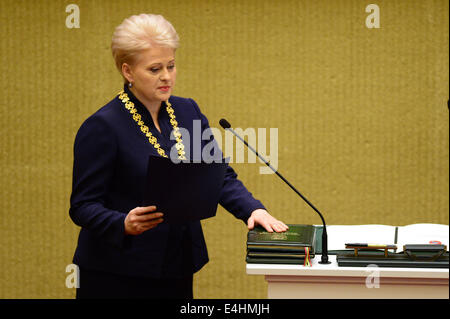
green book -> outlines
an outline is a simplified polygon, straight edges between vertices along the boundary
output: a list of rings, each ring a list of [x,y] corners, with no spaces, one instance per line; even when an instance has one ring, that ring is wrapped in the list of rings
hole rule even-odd
[[[256,258],[247,256],[246,258],[246,262],[248,263],[267,264],[292,264],[303,265],[304,263],[304,259],[293,259],[285,258],[281,259],[279,258]]]
[[[304,259],[305,257],[305,252],[301,253],[271,252],[256,252],[248,251],[247,256],[254,258],[279,258],[300,259]],[[311,258],[315,256],[310,256]]]
[[[305,252],[304,247],[290,247],[286,248],[275,246],[276,247],[266,246],[256,247],[251,245],[249,246],[251,247],[247,246],[247,251],[255,252],[268,253],[274,252],[279,253],[295,253],[300,254],[298,253],[304,254]]]
[[[272,233],[267,232],[263,227],[258,226],[248,232],[247,239],[247,250],[250,251],[264,250],[269,251],[281,251],[304,252],[305,247],[310,248],[310,255],[314,254],[315,228],[313,225],[288,224],[289,230],[285,232],[281,233],[274,232]]]

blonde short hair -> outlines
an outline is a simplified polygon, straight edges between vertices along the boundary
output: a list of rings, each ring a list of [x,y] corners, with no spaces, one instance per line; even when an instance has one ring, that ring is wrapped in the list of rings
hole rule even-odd
[[[179,47],[179,38],[177,33],[172,24],[161,15],[147,14],[142,14],[138,15],[134,15],[126,19],[116,28],[112,38],[111,48],[113,57],[115,61],[116,66],[122,75],[122,64],[127,63],[131,64],[135,62],[136,56],[142,51],[157,46],[167,47],[175,49]]]

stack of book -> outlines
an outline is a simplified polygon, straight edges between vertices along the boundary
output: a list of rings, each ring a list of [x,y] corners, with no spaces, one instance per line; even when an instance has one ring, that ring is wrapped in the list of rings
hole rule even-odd
[[[258,226],[248,232],[247,241],[247,250],[246,263],[252,263],[287,264],[295,264],[310,265],[310,259],[314,257],[315,226],[311,225],[302,225],[288,224],[288,231],[281,233],[274,232],[270,233],[260,226]]]

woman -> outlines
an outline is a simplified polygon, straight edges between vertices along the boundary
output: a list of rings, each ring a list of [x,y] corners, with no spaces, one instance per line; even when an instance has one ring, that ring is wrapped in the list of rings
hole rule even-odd
[[[183,138],[192,145],[193,133],[188,138],[180,135],[180,127],[192,132],[194,120],[201,121],[202,130],[209,128],[208,121],[193,100],[171,95],[176,79],[175,51],[178,46],[178,36],[173,26],[160,15],[141,14],[127,19],[116,28],[112,40],[112,53],[117,67],[125,82],[123,91],[84,122],[77,133],[74,146],[74,164],[70,214],[73,222],[81,227],[78,242],[73,261],[80,267],[80,286],[77,290],[77,298],[192,298],[192,275],[209,261],[200,221],[180,225],[162,224],[164,216],[155,206],[139,207],[142,199],[149,155],[167,156],[173,146],[177,147],[179,159],[185,158]],[[258,223],[270,231],[281,232],[287,230],[287,226],[270,215],[259,201],[254,199],[239,180],[232,168],[228,166],[219,203],[236,217],[247,223],[250,230]],[[170,134],[173,130],[177,140],[170,140]],[[209,141],[201,141],[203,147]]]

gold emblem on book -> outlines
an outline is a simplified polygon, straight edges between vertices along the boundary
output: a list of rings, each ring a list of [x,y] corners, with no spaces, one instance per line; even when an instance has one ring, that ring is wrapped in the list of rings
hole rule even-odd
[[[272,235],[272,239],[275,240],[287,240],[287,235],[284,233],[276,233]]]

